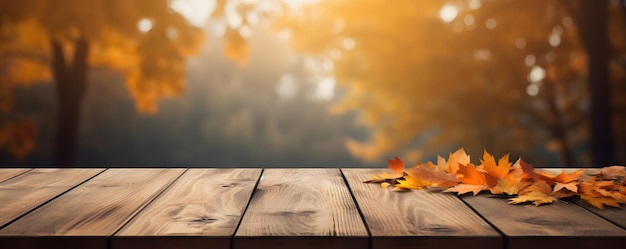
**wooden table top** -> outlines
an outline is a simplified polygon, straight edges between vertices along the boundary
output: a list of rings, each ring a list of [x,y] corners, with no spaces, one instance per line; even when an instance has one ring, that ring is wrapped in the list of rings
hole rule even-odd
[[[506,199],[483,194],[476,196],[461,196],[429,190],[398,192],[381,189],[379,185],[361,183],[382,169],[293,168],[287,169],[177,168],[37,169],[0,169],[0,248],[91,248],[112,249],[135,248],[208,248],[238,249],[255,248],[348,248],[352,249],[405,248],[531,248],[622,248],[626,241],[626,208],[596,209],[585,203],[560,201],[539,207],[532,205],[509,205]]]

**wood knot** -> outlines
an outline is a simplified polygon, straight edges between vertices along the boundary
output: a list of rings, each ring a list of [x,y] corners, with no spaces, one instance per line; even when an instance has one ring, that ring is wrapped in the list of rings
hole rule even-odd
[[[275,215],[284,216],[312,216],[318,213],[317,212],[317,211],[310,210],[306,210],[304,211],[296,211],[298,212],[286,211],[272,213]]]
[[[202,216],[195,219],[192,219],[188,222],[195,223],[199,223],[208,224],[213,223],[217,221],[217,219],[204,216]]]
[[[530,224],[545,226],[553,226],[557,225],[561,226],[565,226],[572,225],[566,221],[559,220],[555,219],[548,219],[537,217],[531,217],[529,218],[523,219],[523,222]]]
[[[426,227],[422,229],[424,230],[439,233],[451,233],[456,231],[456,229],[450,227],[442,226],[429,226],[431,227]]]

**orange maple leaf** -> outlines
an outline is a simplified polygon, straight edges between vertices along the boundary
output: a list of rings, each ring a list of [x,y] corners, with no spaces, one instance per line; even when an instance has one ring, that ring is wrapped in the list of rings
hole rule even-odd
[[[489,176],[495,181],[502,178],[508,174],[511,168],[511,164],[509,161],[509,156],[508,154],[499,159],[498,163],[496,164],[495,158],[491,155],[485,150],[484,151],[483,160],[481,160],[482,168],[486,171],[488,176]]]
[[[535,172],[537,177],[545,181],[553,182],[558,183],[568,183],[573,181],[577,181],[583,175],[584,171],[585,170],[578,170],[573,172],[567,173],[566,174],[564,170],[559,174],[560,175],[554,176],[547,172]]]
[[[477,195],[480,191],[488,189],[487,180],[484,173],[479,171],[476,166],[470,163],[465,165],[459,164],[459,168],[457,172],[457,178],[462,184],[455,186],[444,191],[445,192],[455,192],[459,195],[470,192],[473,192],[474,195]]]
[[[398,183],[397,187],[409,189],[418,189],[428,187],[450,187],[455,185],[459,182],[454,176],[444,171],[436,169],[438,168],[431,166],[427,164],[417,164],[416,166],[411,168],[406,171],[406,175],[404,180],[398,180],[399,185]]]
[[[588,181],[582,182],[579,186],[579,194],[581,199],[584,200],[593,206],[598,208],[603,209],[605,205],[608,206],[619,207],[619,203],[625,203],[626,198],[622,198],[620,192],[607,191],[606,188],[611,188],[613,185],[613,181],[597,181],[596,177],[591,177]],[[613,193],[617,194],[616,198],[613,197]]]
[[[398,157],[396,155],[395,159],[387,159],[388,163],[388,168],[391,169],[394,174],[403,174],[403,173],[405,166],[404,162]]]
[[[609,197],[594,197],[586,195],[581,195],[581,199],[584,200],[593,206],[599,208],[599,209],[603,209],[605,205],[608,206],[616,207],[620,207],[619,203],[621,203],[619,201],[613,198]]]
[[[492,194],[501,194],[505,193],[509,195],[513,195],[518,194],[518,192],[528,186],[530,177],[523,170],[519,159],[516,163],[511,166],[509,171],[506,176],[505,176],[500,179],[498,179],[497,184],[489,189]]]
[[[447,189],[442,192],[454,192],[458,194],[456,195],[461,195],[467,193],[472,192],[475,197],[479,192],[489,189],[487,185],[462,184],[459,184],[455,186]]]
[[[459,165],[466,165],[470,163],[470,156],[466,154],[466,153],[463,148],[462,148],[451,154],[449,156],[446,171],[452,174],[456,174],[459,168]]]
[[[552,191],[551,185],[544,181],[534,181],[531,185],[524,189],[520,191],[518,197],[513,198],[509,199],[509,204],[516,204],[528,202],[533,202],[534,205],[538,206],[542,204],[551,203],[558,198],[551,195]]]
[[[567,183],[565,183],[557,182],[554,187],[553,193],[554,192],[556,192],[562,189],[566,189],[572,192],[576,193],[578,190],[578,182],[574,181]]]
[[[554,175],[547,171],[536,171],[531,164],[527,163],[520,158],[512,165],[508,154],[502,157],[496,162],[495,158],[485,150],[480,165],[470,164],[470,158],[462,148],[455,152],[450,154],[448,160],[438,156],[436,164],[429,162],[416,164],[414,167],[406,169],[403,161],[397,157],[388,161],[391,173],[383,171],[378,175],[372,175],[373,179],[364,181],[366,183],[379,183],[382,189],[392,187],[392,191],[405,191],[430,187],[440,187],[447,188],[442,192],[455,192],[459,195],[471,192],[475,195],[484,190],[488,190],[493,194],[499,194],[518,195],[510,199],[509,204],[515,204],[531,202],[538,206],[544,204],[553,202],[558,199],[577,195],[583,200],[596,207],[601,209],[605,206],[619,207],[621,203],[626,203],[626,168],[619,166],[604,167],[586,181],[582,180],[583,170],[566,173],[562,171],[558,175]]]
[[[457,172],[457,177],[459,181],[465,184],[478,185],[485,185],[487,184],[487,180],[485,176],[485,173],[479,171],[476,166],[470,163],[471,164],[463,165],[459,164],[459,169]]]
[[[503,178],[498,180],[497,184],[489,189],[492,194],[503,194],[513,195],[518,194],[518,192],[528,186],[529,182],[520,180],[521,178],[513,174],[509,174]]]
[[[534,168],[532,164],[527,163],[520,157],[515,164],[519,164],[520,168],[521,168],[523,173],[524,173],[524,178],[537,178],[537,176],[534,170]]]

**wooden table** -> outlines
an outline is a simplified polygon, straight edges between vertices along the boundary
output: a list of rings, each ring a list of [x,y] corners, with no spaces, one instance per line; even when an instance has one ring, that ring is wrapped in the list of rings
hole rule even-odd
[[[562,201],[539,207],[531,205],[507,205],[507,199],[482,194],[476,197],[455,195],[426,190],[403,192],[384,191],[376,184],[361,183],[382,169],[298,169],[154,168],[112,169],[0,169],[0,248],[219,248],[229,249],[260,248],[351,248],[533,248],[623,248],[626,243],[626,208],[595,209],[584,203]]]

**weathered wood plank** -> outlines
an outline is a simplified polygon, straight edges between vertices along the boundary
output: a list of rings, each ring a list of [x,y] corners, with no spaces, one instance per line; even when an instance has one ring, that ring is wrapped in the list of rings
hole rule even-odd
[[[616,224],[622,228],[626,229],[626,205],[621,208],[607,207],[602,210],[594,207],[584,201],[576,198],[573,202],[590,211]],[[590,179],[593,175],[599,173],[601,169],[599,168],[569,168],[565,169],[553,168],[546,168],[544,169],[537,169],[539,170],[548,172],[555,175],[565,171],[566,173],[584,169],[585,173],[582,178],[586,181]]]
[[[190,169],[173,184],[173,185],[129,222],[125,227],[113,236],[110,247],[114,249],[137,248],[202,248],[218,248],[229,249],[231,236],[233,235],[258,179],[262,169]]]
[[[36,169],[0,183],[0,214],[0,228],[22,215],[68,190],[103,171],[105,169]]]
[[[340,173],[339,169],[266,169],[261,177],[259,184],[253,195],[248,208],[237,231],[233,241],[235,249],[256,248],[361,248],[368,248],[368,234],[356,207]]]
[[[551,204],[538,207],[531,205],[509,205],[507,199],[492,197],[486,194],[480,194],[476,196],[463,196],[462,199],[506,235],[508,248],[519,249],[531,247],[535,249],[572,248],[614,248],[618,245],[626,243],[626,231],[608,222],[577,205],[561,201]]]
[[[185,169],[110,169],[39,208],[0,230],[0,244],[9,248],[107,248],[107,239],[118,229],[136,212],[152,198],[159,193],[182,173]]]
[[[574,201],[579,205],[600,216],[608,220],[626,230],[626,205],[624,205],[620,208],[610,207],[606,207],[602,210],[592,206],[586,202],[581,200]]]
[[[421,248],[463,248],[470,244],[476,248],[502,248],[503,240],[499,233],[483,220],[454,195],[427,190],[422,190],[406,192],[396,192],[381,189],[379,184],[366,184],[362,182],[369,179],[371,174],[379,174],[382,169],[341,169],[362,212],[372,236],[373,248],[406,248],[410,247]]]
[[[27,168],[3,168],[1,169],[0,170],[0,183],[1,183],[13,177],[17,176],[33,169]]]

